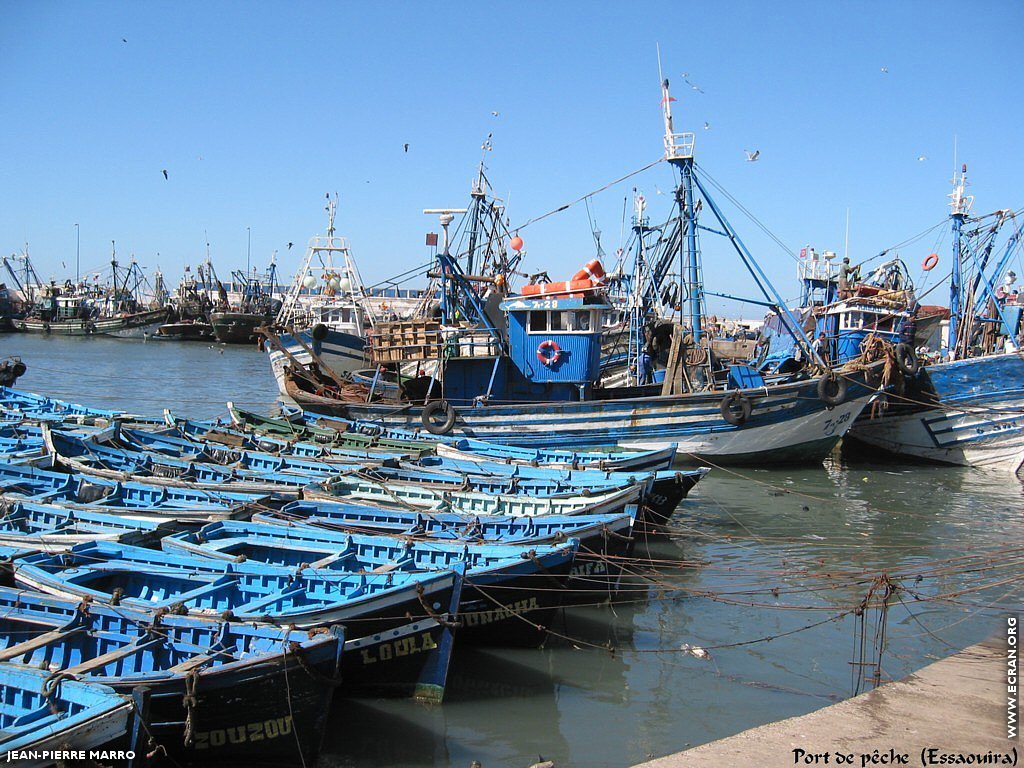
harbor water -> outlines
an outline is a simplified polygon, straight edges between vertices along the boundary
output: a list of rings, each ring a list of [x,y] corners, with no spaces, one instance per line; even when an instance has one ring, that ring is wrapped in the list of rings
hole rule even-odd
[[[341,768],[481,765],[525,768],[542,757],[560,766],[617,768],[720,738],[763,723],[802,714],[870,688],[873,679],[896,679],[996,632],[1006,612],[1020,612],[1024,597],[1024,510],[1022,481],[1007,474],[837,455],[821,466],[796,469],[715,469],[679,507],[669,537],[641,542],[625,600],[567,609],[541,650],[457,649],[443,706],[396,700],[349,700],[336,703],[319,765]],[[103,407],[157,415],[162,409],[199,418],[225,416],[225,401],[270,413],[277,393],[265,356],[254,347],[98,338],[75,339],[0,335],[0,356],[21,355],[29,369],[17,387]]]

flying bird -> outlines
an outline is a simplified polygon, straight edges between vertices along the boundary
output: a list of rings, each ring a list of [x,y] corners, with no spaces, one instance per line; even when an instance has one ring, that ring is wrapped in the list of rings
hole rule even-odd
[[[165,179],[166,180],[169,178],[168,173],[168,172],[165,168],[162,172]]]
[[[293,242],[288,242],[287,247],[289,249],[291,249],[293,246]]]
[[[501,114],[497,111],[491,111],[491,115],[495,117],[497,117]]]
[[[880,68],[881,73],[886,74],[889,72],[888,68],[884,66]]]
[[[405,143],[404,146],[404,151],[407,153],[409,149],[409,143]]]
[[[927,158],[925,155],[921,155],[917,158],[919,162],[922,162],[927,160]]]
[[[125,43],[127,43],[128,42],[126,38],[122,38],[122,42]]]
[[[747,162],[753,162],[759,160],[760,150],[756,150],[752,152],[748,150],[744,150],[747,156]]]
[[[709,130],[710,129],[710,125],[708,122],[704,122],[704,128],[705,130]]]

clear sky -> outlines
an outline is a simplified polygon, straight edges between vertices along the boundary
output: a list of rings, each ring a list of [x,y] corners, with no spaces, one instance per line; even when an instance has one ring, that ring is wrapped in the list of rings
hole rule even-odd
[[[1024,4],[1015,0],[964,2],[547,2],[438,3],[406,2],[0,2],[0,253],[18,253],[26,243],[43,278],[74,276],[77,222],[83,273],[107,263],[111,245],[176,283],[184,265],[202,260],[207,239],[221,276],[245,264],[249,234],[253,262],[263,264],[276,249],[283,272],[292,275],[309,237],[325,229],[324,193],[340,193],[338,232],[347,236],[368,283],[424,261],[423,234],[438,227],[422,208],[465,206],[484,138],[494,132],[486,166],[499,196],[507,197],[513,225],[556,208],[658,158],[662,153],[656,42],[676,98],[676,129],[697,131],[696,161],[794,252],[806,244],[842,252],[848,208],[851,258],[856,262],[926,230],[946,217],[955,139],[960,160],[968,163],[977,212],[1024,205],[1021,142],[1024,119],[1019,83]],[[523,230],[529,268],[567,277],[594,253],[586,208],[581,204]],[[654,218],[666,211],[674,174],[663,164],[594,198],[593,209],[608,253],[620,244],[623,202],[635,183],[646,194]],[[796,293],[793,260],[733,207],[726,204],[730,218],[787,298]],[[729,293],[750,290],[720,237],[702,241],[707,288]],[[921,258],[944,243],[935,233],[901,251],[917,275]],[[761,150],[758,162],[746,162],[744,149]]]

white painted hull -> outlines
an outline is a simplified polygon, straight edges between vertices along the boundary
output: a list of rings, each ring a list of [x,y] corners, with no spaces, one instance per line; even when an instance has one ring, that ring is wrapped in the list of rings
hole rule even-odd
[[[1024,460],[1024,359],[1017,352],[935,365],[925,369],[926,387],[932,386],[938,406],[915,408],[897,404],[865,414],[854,427],[851,437],[862,443],[893,453],[936,462],[1017,472]],[[924,395],[910,395],[923,400]]]

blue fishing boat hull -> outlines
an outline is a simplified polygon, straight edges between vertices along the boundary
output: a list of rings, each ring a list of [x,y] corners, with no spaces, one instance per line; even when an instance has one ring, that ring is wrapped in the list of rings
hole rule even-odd
[[[847,396],[840,405],[829,406],[818,396],[816,380],[776,385],[767,390],[738,390],[751,404],[750,416],[740,426],[729,423],[722,417],[722,392],[627,399],[456,407],[455,429],[461,434],[508,445],[536,448],[569,448],[585,446],[618,446],[651,450],[676,443],[678,460],[685,463],[741,464],[818,463],[833,449],[877,392],[862,373],[847,374]],[[348,404],[344,416],[402,429],[415,429],[421,424],[421,408],[413,406],[395,410],[394,405]]]
[[[0,667],[0,750],[4,751],[8,762],[21,768],[44,768],[55,764],[49,753],[71,749],[88,751],[127,746],[132,720],[132,701],[104,685],[66,680],[55,684],[49,671],[25,668],[20,665],[3,663]]]
[[[1018,352],[930,365],[923,369],[904,394],[889,396],[886,403],[869,409],[857,421],[848,436],[853,440],[890,453],[934,462],[1017,471],[1024,461],[1024,357]]]
[[[226,760],[248,764],[314,761],[325,730],[327,712],[339,678],[344,637],[337,626],[317,635],[277,628],[232,625],[221,622],[132,611],[126,608],[89,605],[19,590],[4,589],[0,591],[0,657],[6,665],[35,670],[44,665],[51,680],[57,674],[84,681],[99,681],[118,693],[135,696],[148,751],[159,747],[174,761]]]

